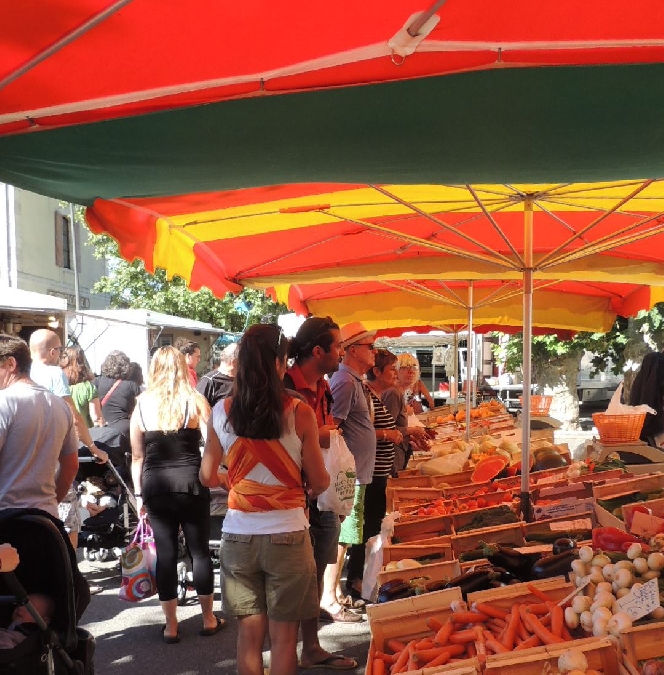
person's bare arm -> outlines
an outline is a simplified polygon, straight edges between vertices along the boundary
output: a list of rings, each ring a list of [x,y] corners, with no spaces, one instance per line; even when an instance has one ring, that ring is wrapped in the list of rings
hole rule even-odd
[[[79,466],[77,453],[68,453],[70,454],[60,456],[59,463],[59,470],[57,474],[55,482],[56,492],[56,498],[58,503],[63,500],[73,483]]]
[[[419,394],[424,397],[430,410],[434,410],[435,404],[433,399],[430,393],[427,388],[421,380],[418,380],[418,386]]]
[[[106,452],[96,447],[85,422],[83,418],[76,408],[76,407],[71,396],[65,396],[61,398],[68,404],[73,416],[76,429],[79,440],[90,450],[91,454],[97,458],[100,462],[104,463],[108,460],[108,456]]]
[[[17,550],[8,543],[0,544],[0,572],[11,572],[19,565],[19,555]]]
[[[142,491],[142,474],[145,452],[144,442],[145,436],[144,430],[140,426],[138,404],[132,414],[130,422],[130,437],[132,454],[131,471],[132,480],[137,503],[137,508],[140,512],[143,506]]]
[[[213,488],[221,485],[219,473],[219,468],[223,458],[223,449],[212,423],[212,419],[210,417],[207,427],[207,437],[201,462],[201,466],[199,472],[199,479],[204,486]]]
[[[330,477],[325,467],[319,440],[318,428],[315,415],[312,409],[306,405],[297,405],[295,412],[295,425],[297,434],[302,441],[302,465],[312,497],[316,497],[327,489],[330,483]]]
[[[104,420],[100,401],[98,396],[90,401],[88,405],[89,409],[90,417],[93,423],[97,427],[104,426],[105,422]]]

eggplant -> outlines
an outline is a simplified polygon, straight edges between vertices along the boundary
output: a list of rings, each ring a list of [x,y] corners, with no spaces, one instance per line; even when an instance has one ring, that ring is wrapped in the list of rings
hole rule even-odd
[[[534,563],[541,557],[540,554],[524,554],[512,548],[498,544],[485,544],[483,548],[485,556],[493,565],[505,569],[521,581],[530,581],[530,571]]]
[[[530,574],[532,580],[547,578],[561,575],[568,576],[572,569],[571,566],[572,561],[578,558],[578,549],[569,549],[558,554],[540,558],[532,567]]]
[[[570,538],[564,537],[556,539],[553,543],[552,552],[555,555],[561,553],[568,550],[572,550],[576,548],[576,541]]]
[[[379,589],[377,603],[383,603],[415,595],[415,589],[408,582],[402,581],[396,584],[391,581],[382,585]]]
[[[481,569],[465,573],[446,582],[445,588],[449,588],[458,587],[461,591],[462,595],[465,599],[468,593],[489,589],[492,578],[491,568],[486,567]]]

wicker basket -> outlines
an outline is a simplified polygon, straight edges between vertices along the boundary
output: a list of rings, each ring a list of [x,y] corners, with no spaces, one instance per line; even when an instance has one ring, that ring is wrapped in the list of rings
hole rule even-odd
[[[602,443],[627,443],[638,441],[645,419],[645,414],[610,415],[606,413],[594,413],[592,417]]]
[[[531,395],[530,399],[531,403],[531,416],[537,417],[542,416],[548,416],[553,397],[554,396],[535,395]],[[523,407],[523,397],[519,397],[519,402]]]

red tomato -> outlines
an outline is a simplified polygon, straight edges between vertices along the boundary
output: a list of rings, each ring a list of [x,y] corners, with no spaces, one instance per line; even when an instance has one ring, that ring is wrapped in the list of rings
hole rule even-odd
[[[478,501],[474,500],[470,500],[466,503],[468,508],[468,509],[473,510],[478,508]]]
[[[480,508],[484,508],[488,506],[487,500],[481,497],[477,500],[477,507]]]

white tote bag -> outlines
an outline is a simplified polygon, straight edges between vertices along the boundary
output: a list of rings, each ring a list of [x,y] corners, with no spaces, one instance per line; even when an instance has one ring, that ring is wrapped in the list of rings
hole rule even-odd
[[[352,511],[354,500],[356,476],[356,469],[354,457],[348,448],[342,435],[337,431],[332,430],[330,434],[330,447],[322,449],[325,466],[330,476],[330,485],[327,490],[317,497],[317,502],[319,511],[331,511],[339,515],[348,516]]]

